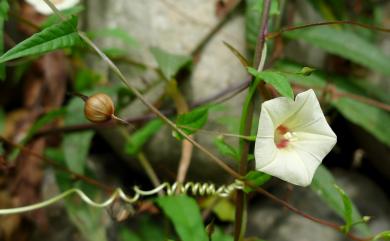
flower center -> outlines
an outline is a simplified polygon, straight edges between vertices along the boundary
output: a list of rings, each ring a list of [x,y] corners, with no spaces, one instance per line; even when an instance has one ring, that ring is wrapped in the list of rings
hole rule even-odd
[[[275,145],[280,149],[285,148],[288,146],[289,142],[296,140],[296,137],[294,132],[290,131],[287,127],[283,125],[279,125],[275,131],[274,137]]]

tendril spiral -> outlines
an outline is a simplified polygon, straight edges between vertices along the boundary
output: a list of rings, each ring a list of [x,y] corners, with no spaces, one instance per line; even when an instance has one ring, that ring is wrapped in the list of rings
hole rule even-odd
[[[241,190],[244,188],[244,184],[241,180],[236,180],[229,185],[225,185],[217,186],[212,183],[205,183],[189,182],[182,184],[176,182],[172,184],[166,182],[151,190],[142,190],[136,186],[133,187],[133,196],[126,195],[124,191],[120,188],[117,188],[104,202],[96,202],[89,197],[81,190],[76,188],[70,189],[60,194],[42,202],[26,206],[14,208],[0,209],[0,215],[6,215],[27,212],[46,207],[60,201],[73,194],[77,194],[83,202],[91,206],[99,208],[103,208],[111,205],[115,200],[119,199],[127,203],[132,204],[140,200],[141,197],[154,195],[162,191],[166,193],[166,195],[171,196],[178,194],[187,194],[195,196],[209,196],[214,195],[222,197],[228,197],[234,190]]]

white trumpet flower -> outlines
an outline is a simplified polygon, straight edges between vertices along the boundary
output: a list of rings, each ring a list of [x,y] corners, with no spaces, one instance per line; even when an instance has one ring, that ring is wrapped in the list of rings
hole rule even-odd
[[[38,12],[44,15],[49,15],[53,13],[49,6],[42,0],[25,0],[25,1],[33,6],[36,10]],[[56,7],[59,10],[64,10],[72,7],[79,3],[79,0],[50,0]]]
[[[299,186],[308,186],[311,182],[315,172],[325,156],[328,154],[337,142],[337,137],[328,124],[322,111],[314,91],[311,89],[297,95],[294,101],[285,97],[280,97],[265,101],[262,105],[257,136],[255,144],[255,151],[256,169],[263,172]]]

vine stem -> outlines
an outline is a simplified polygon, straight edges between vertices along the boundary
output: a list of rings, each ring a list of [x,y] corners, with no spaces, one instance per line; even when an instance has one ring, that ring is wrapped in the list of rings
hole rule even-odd
[[[106,185],[94,179],[73,172],[55,162],[40,155],[20,145],[13,143],[5,138],[0,136],[0,140],[6,143],[27,153],[43,160],[49,164],[77,178],[104,190],[112,196],[118,189],[113,188]],[[276,203],[285,207],[289,210],[307,219],[320,224],[331,228],[337,231],[342,232],[340,225],[312,216],[296,208],[287,202],[270,193],[262,188],[253,186],[252,184],[244,180],[243,183],[257,192],[267,197]],[[24,209],[13,208],[11,212],[8,211],[0,212],[0,215],[4,214],[8,214],[20,212],[25,212],[33,210],[47,206],[52,204],[59,200],[58,198],[54,197],[53,198],[37,204],[30,205],[30,208],[22,207]],[[349,232],[347,235],[351,240],[364,241],[371,240],[371,238],[366,238],[358,237]],[[163,191],[161,188],[162,183],[161,185],[154,189],[153,193],[157,194]],[[66,195],[62,195],[62,198],[69,195],[74,192],[68,190]],[[151,196],[151,192],[142,192],[143,195],[147,194]],[[165,183],[164,186],[168,185],[170,184]],[[98,207],[103,207],[101,206],[92,205]],[[170,192],[174,192],[173,188]],[[124,195],[119,195],[121,198]],[[183,186],[179,187],[183,189]],[[178,187],[177,185],[174,187]]]
[[[110,68],[121,80],[136,96],[146,106],[169,126],[180,134],[191,143],[232,176],[241,180],[244,178],[240,174],[235,171],[224,162],[190,137],[181,129],[176,126],[172,121],[163,114],[155,107],[147,101],[139,91],[129,84],[126,78],[118,68],[82,31],[77,30],[79,35],[108,65]],[[263,45],[260,47],[256,45],[256,50],[260,49],[261,54],[265,41],[265,36],[270,4],[270,0],[264,0],[264,4],[262,18],[262,26],[257,43]],[[278,203],[283,204],[288,204],[287,208],[306,218],[311,215],[305,214],[299,210],[261,188],[255,188],[263,194],[275,201],[278,200]],[[323,222],[328,224],[327,226],[331,227],[341,232],[340,226],[331,223],[325,220],[321,220],[313,217],[310,220],[320,223]],[[63,21],[64,18],[55,6],[48,0],[43,0]],[[354,239],[357,237],[350,233],[346,235],[355,240],[368,240],[366,239]],[[265,86],[259,86],[264,90],[265,90]],[[260,61],[261,56],[258,61],[256,65],[258,65]]]
[[[125,86],[136,95],[137,98],[155,114],[164,122],[180,134],[192,144],[216,163],[227,172],[237,179],[242,177],[236,172],[222,160],[220,159],[200,144],[194,140],[181,129],[177,127],[175,123],[173,122],[145,99],[141,93],[137,89],[130,85],[126,78],[116,65],[95,45],[83,31],[77,30],[79,35],[84,41],[87,44],[95,51],[110,68],[120,79]],[[55,6],[48,0],[44,0],[53,11],[64,21],[64,18]]]
[[[149,161],[143,152],[141,151],[137,156],[139,162],[146,173],[150,180],[154,186],[155,187],[156,187],[162,184],[161,183],[157,175]]]
[[[240,175],[237,173],[223,161],[217,157],[200,144],[194,140],[181,129],[177,127],[175,123],[173,122],[145,99],[141,93],[135,88],[129,84],[126,78],[113,62],[85,35],[85,33],[78,31],[80,36],[90,47],[94,49],[103,60],[103,61],[107,63],[112,71],[118,76],[125,85],[128,88],[132,91],[137,98],[155,114],[164,122],[180,134],[192,144],[196,147],[211,159],[214,161],[222,168],[227,172],[236,178],[240,178]],[[43,1],[49,1],[45,0]]]
[[[181,144],[182,144],[181,151],[181,156],[179,162],[177,173],[176,181],[179,185],[184,182],[190,165],[193,151],[193,146],[188,140],[184,139]],[[180,115],[189,112],[189,107],[187,102],[185,98],[178,87],[176,79],[171,79],[173,80],[169,80],[167,90],[168,96],[169,94],[175,104],[177,112]],[[178,126],[181,128],[183,127]]]
[[[111,193],[114,189],[107,185],[89,177],[76,173],[52,160],[45,157],[23,146],[19,144],[14,143],[8,140],[2,136],[0,136],[0,142],[3,142],[9,145],[14,148],[21,150],[21,152],[26,153],[40,159],[49,164],[55,168],[68,174],[77,179],[78,179],[95,186],[109,193]]]
[[[264,0],[263,5],[263,9],[261,17],[261,24],[256,45],[254,58],[253,67],[261,71],[264,65],[266,54],[265,41],[265,35],[267,31],[269,14],[271,1],[269,0]],[[236,199],[235,224],[234,241],[242,241],[245,235],[247,218],[247,197],[246,193],[238,189]],[[249,87],[245,102],[244,103],[240,124],[240,135],[246,136],[250,135],[254,111],[254,103],[252,98],[254,93],[253,89],[255,88],[253,78]],[[248,158],[250,143],[246,140],[240,138],[240,147],[241,155],[239,165],[239,174],[245,177],[248,167]],[[269,97],[263,81],[261,81],[259,85],[260,91],[262,95],[265,99]]]
[[[318,26],[335,25],[352,25],[372,30],[388,33],[390,33],[390,29],[379,27],[378,26],[361,23],[345,20],[342,20],[338,21],[331,21],[315,23],[303,25],[295,26],[291,26],[285,27],[280,30],[276,32],[272,32],[267,34],[266,37],[267,40],[270,39],[277,37],[283,34],[283,33],[297,30],[302,29]]]

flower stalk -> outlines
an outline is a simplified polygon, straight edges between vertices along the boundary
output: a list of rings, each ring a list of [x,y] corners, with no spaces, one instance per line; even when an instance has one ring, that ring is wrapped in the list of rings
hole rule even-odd
[[[247,195],[242,191],[238,189],[236,200],[235,223],[234,241],[243,241],[246,229],[247,207]],[[263,51],[265,44],[265,37],[267,30],[271,0],[264,0],[263,5],[263,10],[261,20],[261,25],[255,50],[255,54],[253,63],[253,67],[257,69],[259,68],[260,63],[265,61],[265,51]],[[243,108],[240,125],[240,135],[246,136],[250,135],[254,111],[253,95],[257,87],[252,79]],[[241,154],[239,168],[239,175],[245,176],[248,170],[248,158],[250,143],[245,140],[240,140],[240,152]],[[265,87],[264,83],[258,85],[263,98],[268,99],[269,96]],[[265,66],[262,63],[261,66]]]

